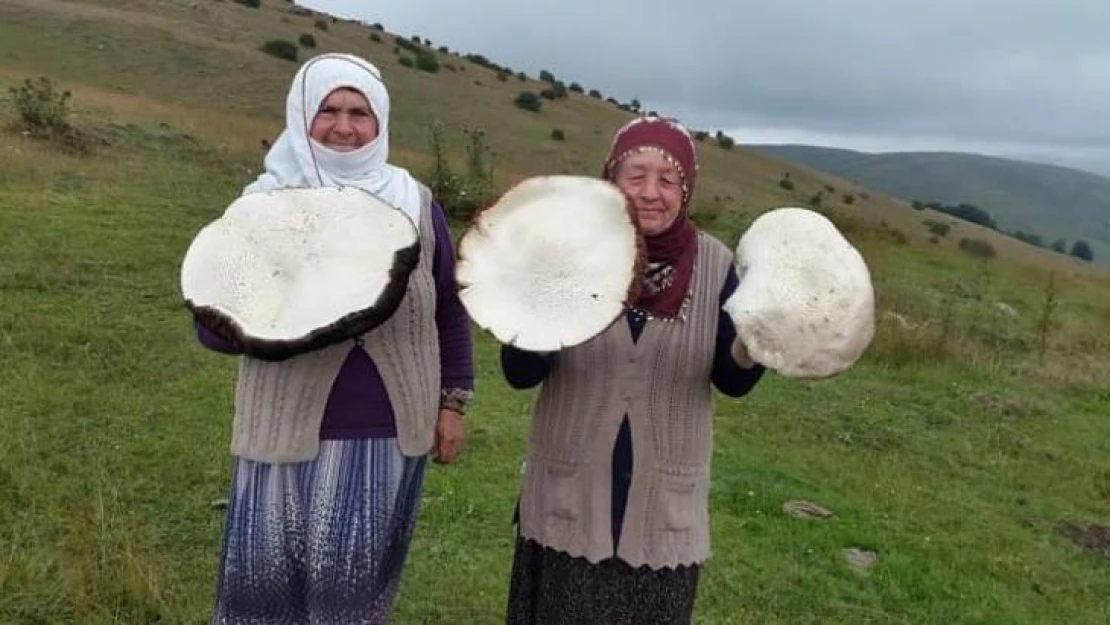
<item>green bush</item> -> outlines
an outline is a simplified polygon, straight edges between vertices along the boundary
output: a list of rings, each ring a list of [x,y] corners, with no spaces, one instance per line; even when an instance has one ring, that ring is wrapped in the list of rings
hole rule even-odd
[[[411,68],[415,66],[415,63],[412,57],[406,56],[401,56],[398,60],[402,66]]]
[[[59,93],[50,79],[41,75],[36,82],[26,78],[22,86],[9,89],[18,118],[18,123],[21,130],[36,138],[57,141],[63,148],[76,153],[83,154],[91,150],[91,138],[71,124],[69,102],[72,94],[67,90]]]
[[[313,35],[308,33],[300,34],[299,43],[303,46],[307,48],[316,48],[316,41]]]
[[[521,91],[513,102],[519,108],[534,112],[539,112],[542,107],[542,102],[539,96],[533,92],[529,91]]]
[[[929,230],[929,232],[940,237],[944,237],[949,233],[951,228],[950,224],[933,220],[926,220],[923,222]]]
[[[996,256],[996,250],[990,243],[982,239],[968,238],[962,238],[959,244],[959,248],[970,255],[974,257],[986,260]]]
[[[438,72],[440,65],[436,56],[436,55],[429,50],[423,49],[416,53],[415,60],[415,64],[418,69],[431,73]]]
[[[563,130],[557,128],[552,130],[551,135],[551,139],[558,141],[565,141],[565,134]]]
[[[265,42],[260,48],[263,52],[278,58],[295,62],[298,57],[298,47],[292,41],[275,39]]]

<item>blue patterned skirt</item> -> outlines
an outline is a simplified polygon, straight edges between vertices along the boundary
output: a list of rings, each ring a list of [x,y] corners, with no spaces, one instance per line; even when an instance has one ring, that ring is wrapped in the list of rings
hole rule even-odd
[[[232,480],[212,624],[359,623],[384,624],[398,587],[415,523],[427,457],[407,458],[401,454],[395,438],[322,440],[319,455],[312,461],[288,464],[266,464],[238,458],[233,460]]]

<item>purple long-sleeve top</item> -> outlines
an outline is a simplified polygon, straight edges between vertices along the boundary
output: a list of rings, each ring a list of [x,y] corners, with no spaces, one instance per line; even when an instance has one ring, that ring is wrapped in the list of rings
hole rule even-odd
[[[353,345],[332,387],[326,406],[320,433],[321,439],[368,438],[395,437],[397,433],[394,413],[379,372],[366,351]],[[468,318],[458,296],[455,278],[455,253],[444,213],[438,202],[433,202],[431,208],[436,242],[432,268],[437,296],[436,323],[440,342],[441,383],[443,388],[474,389],[474,378],[472,348]],[[239,354],[239,350],[199,324],[196,324],[198,339],[202,345],[222,353]]]

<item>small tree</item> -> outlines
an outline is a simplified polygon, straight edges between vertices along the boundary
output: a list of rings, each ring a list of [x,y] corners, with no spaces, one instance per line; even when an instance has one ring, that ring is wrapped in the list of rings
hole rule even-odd
[[[1065,239],[1058,239],[1051,244],[1051,249],[1059,253],[1063,254],[1067,253],[1067,245]]]
[[[716,134],[717,144],[722,148],[726,150],[730,150],[734,145],[735,143],[733,139],[722,131],[718,130]]]
[[[980,259],[987,260],[996,256],[996,250],[990,243],[982,239],[970,238],[962,238],[959,244],[960,249],[972,256]]]
[[[514,103],[517,107],[527,111],[538,112],[542,109],[542,102],[539,96],[533,92],[529,91],[521,91],[515,99]]]
[[[300,34],[299,43],[303,46],[307,48],[316,48],[316,41],[313,35],[308,33]]]
[[[295,62],[298,57],[298,47],[292,41],[274,39],[266,42],[260,47],[261,51],[272,56],[282,59]]]
[[[418,69],[431,73],[436,73],[439,69],[439,63],[435,54],[428,50],[423,49],[416,53],[415,64]]]
[[[1078,240],[1073,243],[1070,253],[1071,256],[1090,262],[1094,259],[1093,251],[1087,242],[1083,240]]]

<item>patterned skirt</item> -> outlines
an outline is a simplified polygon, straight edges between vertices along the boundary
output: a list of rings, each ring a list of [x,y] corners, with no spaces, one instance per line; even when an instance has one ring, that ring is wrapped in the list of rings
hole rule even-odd
[[[426,458],[404,458],[394,438],[323,440],[316,460],[289,464],[268,464],[235,458],[212,624],[384,623],[395,596],[417,516]]]
[[[691,623],[698,579],[698,566],[654,570],[644,567],[634,568],[620,560],[610,559],[594,564],[583,558],[577,558],[518,536],[512,567],[506,622],[510,625],[587,625],[591,624],[620,625],[683,625]]]

